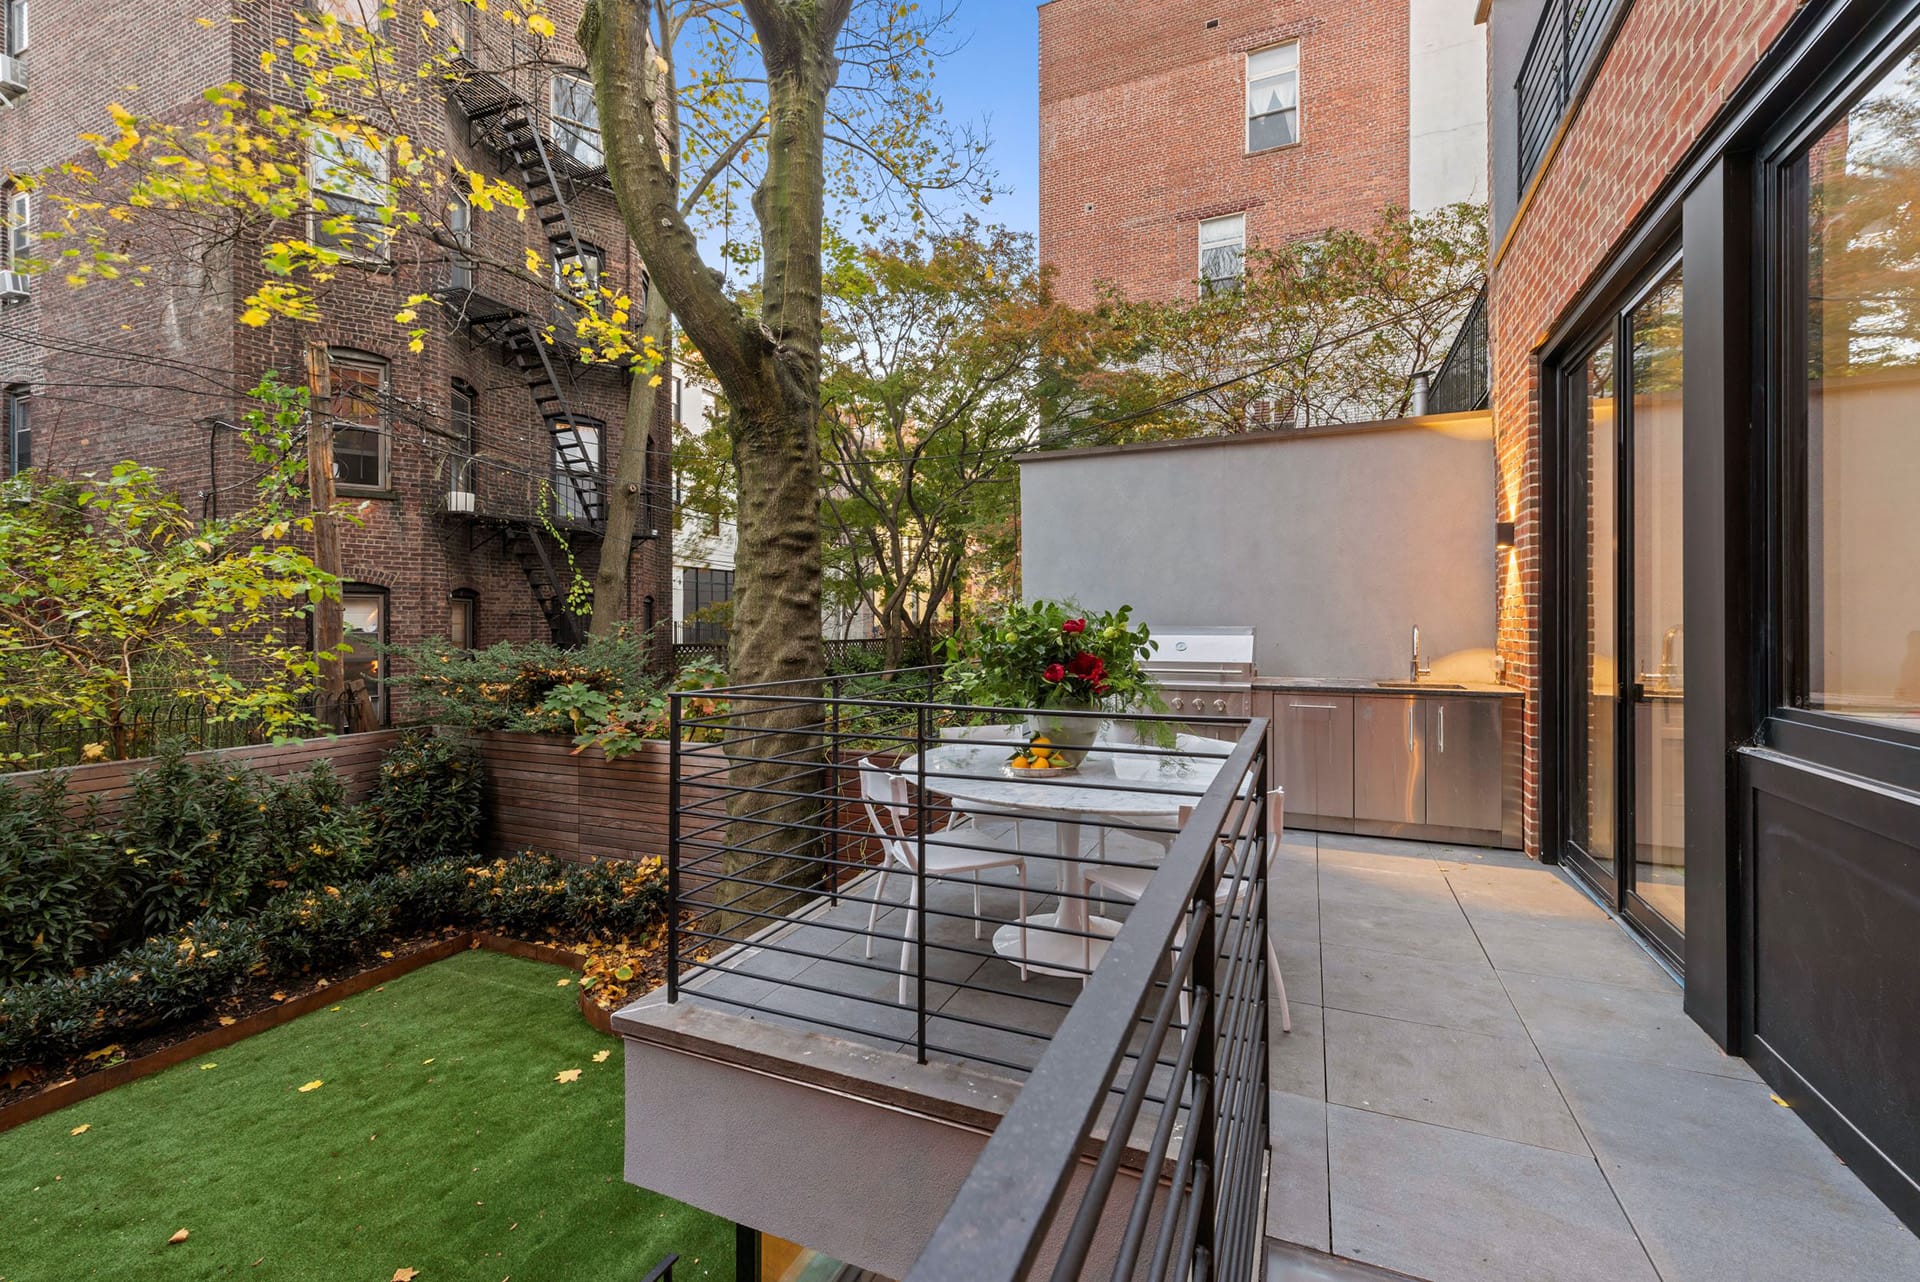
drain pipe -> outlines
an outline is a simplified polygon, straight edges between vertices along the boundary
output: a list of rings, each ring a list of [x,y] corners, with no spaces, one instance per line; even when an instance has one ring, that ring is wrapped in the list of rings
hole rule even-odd
[[[1431,373],[1423,370],[1415,373],[1412,377],[1411,400],[1411,416],[1418,417],[1426,415],[1429,411],[1429,401]]]

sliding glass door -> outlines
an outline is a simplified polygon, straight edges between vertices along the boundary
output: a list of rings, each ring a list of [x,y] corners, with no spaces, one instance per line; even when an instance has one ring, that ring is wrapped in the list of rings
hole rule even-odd
[[[1677,262],[1658,275],[1601,333],[1566,378],[1563,561],[1564,706],[1568,715],[1563,739],[1564,849],[1568,862],[1611,905],[1634,921],[1678,962],[1684,922],[1685,841],[1683,796],[1684,576],[1682,557],[1682,412],[1681,271]]]

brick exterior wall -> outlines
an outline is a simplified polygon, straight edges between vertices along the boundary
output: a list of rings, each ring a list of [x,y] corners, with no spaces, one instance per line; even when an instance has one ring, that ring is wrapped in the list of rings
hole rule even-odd
[[[1102,281],[1133,299],[1160,299],[1191,295],[1197,278],[1197,224],[1202,219],[1245,211],[1249,243],[1279,244],[1334,228],[1365,227],[1388,205],[1408,205],[1409,31],[1408,0],[1331,4],[1321,0],[1157,0],[1051,0],[1040,7],[1040,253],[1057,271],[1061,297],[1079,306],[1092,302]],[[1300,43],[1299,143],[1250,155],[1246,153],[1245,53],[1295,39]]]
[[[389,362],[391,485],[376,495],[349,494],[360,524],[343,527],[343,567],[348,580],[387,590],[389,638],[397,644],[447,634],[449,595],[473,592],[481,644],[550,635],[525,573],[493,526],[444,511],[450,460],[450,397],[456,378],[476,391],[476,447],[496,475],[532,496],[551,465],[551,439],[520,373],[443,309],[422,311],[430,327],[423,353],[409,354],[407,328],[392,319],[408,295],[445,284],[445,256],[417,238],[397,240],[391,264],[346,268],[320,290],[321,322],[253,328],[238,324],[239,301],[260,282],[257,246],[166,244],[173,232],[157,222],[137,226],[134,258],[163,265],[167,279],[139,289],[123,282],[70,289],[53,272],[35,280],[33,300],[0,309],[0,382],[33,385],[34,462],[61,471],[83,470],[129,456],[159,466],[196,512],[229,511],[246,500],[253,472],[236,435],[208,427],[210,418],[237,419],[263,372],[303,383],[304,346],[313,339],[377,356]],[[195,21],[227,6],[189,0],[64,0],[58,22],[44,14],[28,56],[29,91],[0,116],[0,158],[11,172],[36,172],[77,154],[76,134],[105,127],[109,102],[172,119],[197,119],[202,89],[231,79],[260,88],[259,52],[292,28],[292,0],[235,4],[245,23]],[[653,517],[634,546],[627,614],[637,622],[671,620],[671,371],[662,369],[649,467]],[[605,251],[605,280],[641,296],[641,269],[609,193],[593,189],[569,201],[577,236]],[[469,147],[465,118],[430,86],[410,100],[412,134],[492,174],[499,162]],[[612,371],[577,371],[574,411],[604,421],[603,458],[611,473],[627,411],[626,380]],[[498,210],[474,213],[474,236],[482,257],[518,262],[526,247],[548,252],[537,221]],[[558,33],[546,56],[560,66],[583,61],[571,41],[581,0],[549,0]],[[479,287],[544,317],[552,302],[483,269]],[[545,73],[522,69],[515,86],[546,113]],[[580,533],[571,539],[581,571],[591,576],[600,551],[598,537]],[[661,658],[670,655],[670,628],[660,629]],[[400,66],[414,66],[418,52],[402,47]],[[394,32],[404,42],[416,29],[403,19]]]
[[[1516,545],[1498,591],[1498,646],[1510,680],[1527,690],[1524,842],[1530,854],[1541,850],[1540,794],[1542,781],[1541,518],[1542,513],[1540,349],[1556,331],[1578,291],[1605,265],[1642,210],[1799,7],[1794,0],[1635,0],[1567,131],[1496,257],[1491,277],[1490,324],[1494,423],[1501,515],[1516,521]]]

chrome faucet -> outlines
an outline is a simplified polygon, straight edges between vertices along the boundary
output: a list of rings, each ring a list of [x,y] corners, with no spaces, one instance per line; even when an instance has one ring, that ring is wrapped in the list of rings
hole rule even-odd
[[[1411,651],[1409,675],[1410,680],[1416,682],[1423,677],[1431,674],[1431,668],[1422,665],[1420,654],[1420,630],[1417,622],[1412,625],[1411,634]]]
[[[1682,624],[1674,624],[1665,631],[1661,646],[1658,674],[1662,685],[1671,685],[1678,674],[1674,658],[1674,648],[1676,640],[1683,640],[1684,629]]]

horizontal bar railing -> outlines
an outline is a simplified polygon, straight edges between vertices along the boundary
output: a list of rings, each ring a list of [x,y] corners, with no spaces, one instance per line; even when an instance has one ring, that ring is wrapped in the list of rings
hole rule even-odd
[[[1032,749],[1027,709],[982,706],[948,699],[942,667],[702,690],[671,699],[668,994],[932,1060],[955,1061],[1026,1079],[1006,1126],[1042,1128],[1023,1186],[1051,1190],[1022,1217],[993,1224],[990,1244],[950,1265],[924,1258],[914,1278],[1025,1277],[1050,1232],[1066,1244],[1054,1276],[1075,1278],[1090,1261],[1192,1276],[1251,1276],[1265,1158],[1267,768],[1263,719],[1083,712],[1102,727],[1075,771],[1034,777],[1008,761]],[[977,1171],[947,1221],[1000,1214],[976,1195]],[[1064,1206],[1063,1189],[1090,1164],[1084,1195]]]
[[[1517,154],[1520,186],[1523,190],[1545,157],[1562,120],[1580,89],[1590,64],[1599,49],[1615,13],[1627,0],[1546,0],[1515,83],[1518,136]]]

